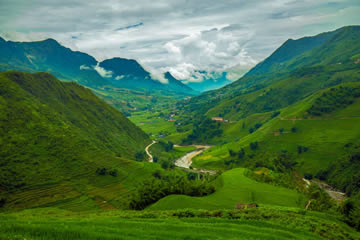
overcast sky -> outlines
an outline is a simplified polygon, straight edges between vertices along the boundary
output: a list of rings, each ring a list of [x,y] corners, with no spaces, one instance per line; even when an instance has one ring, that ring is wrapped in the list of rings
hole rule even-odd
[[[179,79],[190,79],[195,70],[220,71],[231,68],[233,78],[265,58],[290,37],[294,39],[304,36],[332,30],[347,25],[360,25],[360,0],[335,0],[331,1],[317,0],[211,0],[204,1],[198,0],[130,0],[112,1],[86,0],[82,1],[72,0],[0,0],[0,35],[7,40],[22,41],[29,41],[53,38],[65,46],[91,54],[99,61],[114,57],[120,57],[136,59],[150,71],[157,73],[169,70]]]

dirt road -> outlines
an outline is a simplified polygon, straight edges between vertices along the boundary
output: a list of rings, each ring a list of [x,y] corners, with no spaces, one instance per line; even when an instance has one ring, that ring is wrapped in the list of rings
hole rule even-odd
[[[209,148],[210,148],[210,146],[202,145],[190,145],[196,147],[197,149],[193,151],[188,153],[182,157],[176,160],[175,163],[176,166],[185,168],[189,168],[192,163],[192,159],[203,152],[204,151]]]
[[[152,145],[156,143],[156,142],[154,139],[151,144],[148,145],[145,149],[145,151],[149,158],[148,159],[149,162],[153,162],[153,157],[149,151],[149,149]]]

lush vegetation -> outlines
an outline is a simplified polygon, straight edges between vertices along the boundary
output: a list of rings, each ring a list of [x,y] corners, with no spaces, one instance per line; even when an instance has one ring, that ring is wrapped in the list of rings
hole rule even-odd
[[[119,112],[99,99],[89,90],[75,83],[63,83],[47,73],[30,74],[17,72],[7,72],[0,74],[0,177],[1,196],[7,199],[4,207],[17,208],[30,207],[58,201],[65,199],[72,200],[83,196],[93,189],[109,184],[119,184],[127,174],[123,169],[138,168],[127,159],[134,159],[135,152],[143,150],[150,141],[147,135],[138,128]],[[90,196],[94,198],[91,202],[95,202],[95,192]]]
[[[61,240],[80,239],[143,239],[154,235],[158,239],[274,239],[359,239],[359,234],[342,222],[337,215],[308,212],[300,209],[277,207],[261,207],[244,210],[217,210],[213,211],[205,210],[150,211],[107,211],[94,213],[61,211],[54,209],[42,209],[30,210],[9,214],[0,214],[0,238],[5,239],[57,239]]]
[[[192,197],[180,195],[172,195],[164,198],[149,207],[150,210],[159,210],[182,209],[190,208],[199,209],[233,209],[236,203],[250,203],[254,202],[260,204],[297,207],[303,208],[305,204],[305,196],[293,190],[264,183],[257,182],[249,178],[244,175],[245,169],[241,168],[236,168],[229,171],[224,172],[216,181],[215,185],[216,189],[215,193],[205,197]]]
[[[202,197],[210,194],[214,192],[215,188],[212,182],[218,176],[213,176],[205,175],[198,173],[188,172],[187,175],[179,175],[172,173],[164,174],[159,170],[153,174],[154,178],[149,179],[144,182],[139,186],[137,188],[135,194],[134,194],[130,203],[130,208],[138,210],[144,209],[151,204],[169,195],[176,194],[180,194],[184,195]]]
[[[56,52],[66,57],[73,56],[70,67],[55,57],[49,61],[33,63],[41,70],[45,68],[62,76],[62,80],[72,80],[85,85],[112,105],[124,110],[137,127],[122,114],[99,99],[90,90],[73,83],[63,83],[47,73],[28,74],[17,72],[0,73],[0,209],[1,239],[118,239],[120,234],[125,239],[138,239],[153,234],[160,239],[208,238],[282,239],[359,239],[360,221],[360,100],[359,27],[346,27],[335,31],[297,40],[289,40],[267,59],[258,65],[245,76],[226,87],[175,103],[175,99],[184,98],[188,89],[181,85],[162,87],[150,93],[141,89],[123,89],[119,81],[131,88],[132,77],[155,89],[160,83],[146,82],[149,75],[137,62],[121,59],[114,59],[103,62],[102,66],[112,70],[114,76],[101,82],[96,79],[93,70],[79,69],[79,62],[90,64],[95,60],[89,56],[63,49],[59,44],[52,40],[31,44],[14,44],[12,49],[22,52],[32,51],[36,55]],[[190,169],[180,169],[174,165],[175,160],[196,148],[190,144],[211,144],[212,146],[196,157]],[[25,64],[21,54],[5,63],[10,50],[1,42],[0,49],[5,53],[0,58],[0,71],[13,67],[27,71],[35,71],[32,65]],[[320,181],[324,181],[347,195],[344,202],[338,201]],[[149,163],[145,148],[152,140],[156,140],[149,150],[153,157],[153,163]],[[236,205],[254,203],[255,208],[234,210]],[[26,208],[46,208],[15,212],[11,211]],[[133,76],[116,79],[115,75]],[[175,84],[171,75],[167,74],[168,80]],[[119,211],[114,209],[137,210],[143,211]],[[107,209],[115,211],[95,211]]]

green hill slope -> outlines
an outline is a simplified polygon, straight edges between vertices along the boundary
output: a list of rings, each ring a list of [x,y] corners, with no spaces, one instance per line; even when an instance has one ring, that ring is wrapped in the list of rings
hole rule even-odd
[[[48,73],[40,73],[32,74],[17,72],[0,73],[0,182],[1,194],[8,199],[5,206],[22,208],[67,199],[81,197],[100,186],[111,184],[118,194],[125,191],[124,186],[119,185],[129,174],[130,169],[140,169],[139,173],[145,174],[143,168],[143,164],[134,163],[126,159],[135,159],[135,153],[143,150],[150,141],[147,135],[132,123],[122,114],[96,97],[91,91],[75,83],[67,83],[61,82]],[[98,169],[106,168],[107,172],[103,174],[96,173]],[[106,192],[105,187],[100,190]],[[89,199],[88,195],[83,200]],[[96,196],[96,192],[90,195]]]
[[[242,164],[249,164],[253,166],[263,166],[273,168],[271,159],[282,151],[286,151],[292,158],[298,162],[298,168],[304,173],[311,173],[314,175],[321,170],[325,170],[331,164],[342,159],[348,155],[350,149],[346,148],[347,143],[355,145],[360,144],[359,140],[360,132],[360,83],[346,83],[316,93],[303,100],[288,107],[280,110],[280,114],[274,118],[271,117],[271,113],[257,114],[240,121],[226,125],[224,131],[224,136],[233,141],[225,145],[216,147],[196,159],[195,163],[202,167],[226,167],[224,161],[237,158],[229,155],[228,150],[240,151],[241,147],[245,149],[246,155],[243,159],[239,160]],[[254,151],[248,146],[253,142],[258,142],[259,147]],[[254,127],[256,123],[262,123],[259,128],[250,134],[249,129]],[[306,151],[303,150],[305,146]]]
[[[160,210],[183,209],[191,208],[196,209],[233,209],[236,203],[250,203],[255,202],[259,204],[263,204],[283,206],[299,207],[303,207],[305,197],[293,190],[288,189],[254,181],[244,176],[245,169],[241,168],[238,168],[225,172],[218,181],[222,183],[217,189],[215,193],[205,197],[193,197],[178,195],[171,195],[160,200],[148,208],[150,210]]]

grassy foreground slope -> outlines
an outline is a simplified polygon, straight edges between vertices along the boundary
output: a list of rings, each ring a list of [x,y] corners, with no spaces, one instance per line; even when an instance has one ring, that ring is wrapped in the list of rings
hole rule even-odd
[[[150,210],[166,210],[191,208],[196,209],[233,209],[236,203],[249,203],[254,202],[260,204],[294,207],[303,207],[306,198],[301,194],[297,193],[296,191],[263,183],[257,182],[245,176],[244,173],[245,169],[241,168],[236,168],[222,174],[218,180],[219,184],[215,193],[205,197],[192,197],[180,195],[173,195],[165,197],[149,207],[147,208]]]
[[[273,208],[265,208],[251,209],[244,211],[229,210],[217,211],[191,210],[169,211],[159,211],[153,212],[149,211],[135,212],[108,211],[93,213],[76,213],[54,209],[42,209],[30,210],[9,214],[0,214],[0,238],[5,240],[16,239],[32,239],[36,240],[49,239],[65,240],[80,239],[92,240],[99,239],[248,239],[338,239],[359,239],[360,235],[345,224],[336,216],[288,208]]]
[[[0,198],[5,198],[5,208],[23,208],[47,205],[59,205],[69,208],[77,206],[79,210],[94,208],[114,208],[121,207],[125,201],[124,196],[136,181],[151,175],[151,170],[157,167],[128,160],[135,159],[136,151],[143,151],[146,145],[150,143],[148,136],[131,122],[122,114],[102,101],[89,90],[75,83],[65,83],[58,80],[51,75],[46,73],[33,74],[17,72],[0,73]],[[140,176],[132,180],[134,172]],[[105,169],[101,173],[97,169]]]

